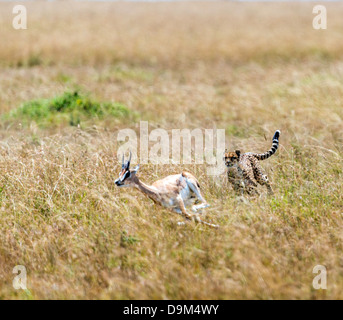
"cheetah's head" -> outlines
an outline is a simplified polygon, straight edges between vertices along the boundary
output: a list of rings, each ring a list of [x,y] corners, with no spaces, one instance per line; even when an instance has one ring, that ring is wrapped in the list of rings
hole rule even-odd
[[[228,167],[232,167],[239,163],[240,155],[241,154],[240,150],[237,150],[233,152],[225,152],[224,157],[224,161],[226,166]]]

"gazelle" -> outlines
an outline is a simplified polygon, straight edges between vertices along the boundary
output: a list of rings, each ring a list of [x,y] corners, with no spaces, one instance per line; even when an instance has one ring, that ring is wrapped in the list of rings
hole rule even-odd
[[[132,170],[130,170],[131,152],[129,158],[125,164],[124,159],[124,155],[122,161],[122,169],[117,180],[115,180],[115,184],[119,187],[134,187],[138,189],[156,203],[168,208],[177,213],[183,215],[186,219],[190,219],[194,216],[196,221],[212,227],[218,227],[218,226],[201,220],[198,214],[192,214],[187,212],[186,207],[192,205],[192,211],[195,213],[200,209],[208,207],[209,205],[202,196],[201,193],[199,184],[196,178],[191,174],[187,172],[182,172],[181,174],[171,175],[168,176],[163,179],[155,181],[152,185],[148,185],[139,180],[136,174],[139,168],[139,164]],[[200,201],[201,203],[197,205],[193,205],[196,201]]]

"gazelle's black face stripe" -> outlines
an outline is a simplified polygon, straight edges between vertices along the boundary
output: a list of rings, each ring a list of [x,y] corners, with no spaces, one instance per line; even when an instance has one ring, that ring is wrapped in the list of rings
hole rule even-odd
[[[118,179],[114,181],[117,186],[122,186],[124,185],[124,181],[128,178],[129,178],[131,174],[129,170],[126,170],[124,173],[123,170],[120,174]]]
[[[128,178],[129,178],[131,174],[129,169],[130,167],[131,156],[131,152],[130,151],[130,156],[128,161],[125,162],[124,160],[124,156],[123,154],[122,161],[122,170],[119,175],[118,179],[115,180],[115,184],[118,186],[122,186],[124,185],[124,181]]]
[[[129,176],[130,178],[130,171],[126,171],[122,176],[120,179],[121,182],[126,181],[124,180],[128,178]]]

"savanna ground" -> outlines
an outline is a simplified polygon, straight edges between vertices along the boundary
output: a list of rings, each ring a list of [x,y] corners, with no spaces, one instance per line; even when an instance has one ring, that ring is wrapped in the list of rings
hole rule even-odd
[[[343,201],[342,197],[343,115],[343,5],[339,3],[326,4],[328,12],[328,30],[312,29],[313,4],[189,3],[39,3],[25,3],[28,11],[28,30],[12,29],[13,3],[0,3],[0,26],[0,298],[9,299],[210,299],[300,299],[343,298]],[[116,158],[118,130],[125,127],[139,131],[139,120],[149,121],[150,128],[226,128],[227,147],[250,151],[265,151],[275,130],[281,129],[281,144],[277,154],[262,164],[274,185],[275,197],[268,197],[264,190],[260,198],[243,202],[236,198],[224,175],[214,178],[206,175],[206,165],[142,165],[138,176],[147,183],[185,169],[199,177],[205,197],[211,205],[206,212],[207,219],[220,224],[217,231],[194,223],[179,226],[182,217],[156,206],[136,190],[118,188],[113,184],[120,170],[120,160]],[[327,290],[316,290],[312,288],[313,267],[319,264],[327,266]],[[24,264],[28,273],[28,290],[14,290],[12,268]],[[76,97],[65,93],[78,91]]]

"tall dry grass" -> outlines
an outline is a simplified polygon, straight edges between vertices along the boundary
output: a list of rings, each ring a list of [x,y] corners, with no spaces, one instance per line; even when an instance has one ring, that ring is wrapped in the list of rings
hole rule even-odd
[[[236,198],[224,175],[216,178],[207,177],[205,165],[141,166],[139,177],[149,183],[168,174],[189,170],[199,178],[205,197],[212,206],[206,211],[207,218],[220,224],[219,231],[195,224],[177,225],[180,217],[156,206],[135,190],[116,188],[113,183],[120,169],[116,157],[118,129],[129,127],[139,132],[138,124],[108,120],[78,127],[62,126],[41,129],[37,123],[25,127],[18,122],[0,122],[0,298],[54,298],[179,299],[238,298],[269,299],[286,298],[301,299],[342,298],[343,273],[342,256],[343,217],[342,196],[342,118],[343,70],[342,53],[343,5],[338,3],[328,5],[328,30],[315,31],[312,27],[312,4],[188,3],[127,4],[123,3],[28,3],[28,30],[16,31],[11,27],[12,3],[0,3],[0,111],[5,113],[32,99],[52,97],[65,91],[80,88],[100,101],[118,101],[139,114],[140,119],[149,121],[150,128],[225,128],[228,148],[240,148],[246,151],[263,151],[270,146],[270,139],[275,129],[282,130],[281,145],[278,154],[262,164],[274,185],[275,195],[243,202]],[[313,266],[324,264],[328,271],[328,289],[316,291],[312,286]],[[28,273],[28,291],[14,290],[12,268],[18,264],[26,266]]]

